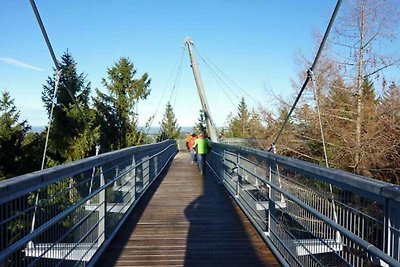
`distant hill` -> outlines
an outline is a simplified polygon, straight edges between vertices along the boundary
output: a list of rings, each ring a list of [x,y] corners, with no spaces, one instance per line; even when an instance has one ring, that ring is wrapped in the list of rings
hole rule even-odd
[[[161,127],[155,126],[150,127],[150,128],[148,133],[151,135],[155,135],[159,133]],[[38,133],[43,131],[44,129],[45,131],[45,126],[32,126],[31,129],[32,132],[38,132]],[[181,133],[184,134],[187,132],[191,132],[193,131],[193,127],[181,127]],[[147,129],[143,127],[140,127],[140,130],[147,132]]]
[[[161,128],[157,126],[153,126],[149,128],[148,134],[153,135],[155,135],[159,133],[160,129]],[[187,132],[191,132],[193,131],[193,127],[181,127],[181,133],[184,134]],[[143,132],[147,132],[147,128],[141,127],[140,126],[140,130],[145,131]]]
[[[41,132],[45,130],[45,126],[31,126],[31,131],[33,132],[37,132],[37,133]]]

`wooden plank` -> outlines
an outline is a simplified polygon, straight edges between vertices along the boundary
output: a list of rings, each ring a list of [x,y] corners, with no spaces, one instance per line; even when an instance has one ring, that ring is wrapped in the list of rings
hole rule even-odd
[[[196,166],[190,164],[189,154],[181,151],[176,157],[165,177],[154,183],[135,208],[98,263],[98,266],[280,266],[274,256],[242,212],[221,185],[218,185],[214,178],[209,175],[205,177],[200,176]]]

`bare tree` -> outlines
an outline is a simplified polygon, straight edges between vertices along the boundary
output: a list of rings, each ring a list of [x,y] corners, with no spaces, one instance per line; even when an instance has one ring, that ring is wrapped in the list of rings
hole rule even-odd
[[[399,13],[394,1],[386,0],[350,0],[347,4],[344,14],[339,21],[340,22],[335,31],[336,35],[332,42],[332,46],[338,55],[349,55],[339,59],[344,71],[344,76],[349,77],[349,81],[356,95],[357,101],[357,111],[355,127],[354,170],[357,173],[362,173],[366,171],[365,160],[363,150],[363,143],[366,139],[364,135],[365,131],[364,126],[365,101],[364,92],[365,86],[364,82],[368,80],[373,82],[378,80],[382,74],[382,71],[392,66],[398,65],[399,59],[395,57],[386,49],[384,54],[381,48],[386,47],[395,37],[394,30],[397,23]]]

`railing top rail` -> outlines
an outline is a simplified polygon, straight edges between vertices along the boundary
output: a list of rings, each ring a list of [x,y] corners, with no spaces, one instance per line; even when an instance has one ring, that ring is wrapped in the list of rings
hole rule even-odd
[[[78,174],[97,166],[108,163],[123,157],[146,150],[158,147],[159,146],[167,146],[175,141],[167,140],[160,143],[144,145],[126,148],[119,150],[106,153],[91,157],[42,170],[8,179],[0,182],[0,204],[27,193],[38,189],[49,184],[56,182],[64,178]]]
[[[327,182],[331,184],[351,191],[355,191],[359,193],[375,199],[381,199],[385,198],[400,202],[400,186],[366,177],[326,167],[296,159],[268,152],[246,147],[241,147],[218,143],[212,143],[212,146],[218,146],[231,151],[236,151],[244,154],[248,154],[256,156],[266,160],[271,164],[277,164],[306,176],[311,177]]]

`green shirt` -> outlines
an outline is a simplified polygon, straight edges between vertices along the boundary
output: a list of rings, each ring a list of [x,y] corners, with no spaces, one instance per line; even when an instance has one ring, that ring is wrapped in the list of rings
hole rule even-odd
[[[208,152],[209,144],[207,139],[201,139],[197,138],[195,142],[193,147],[197,147],[197,153],[200,154],[207,154]]]

